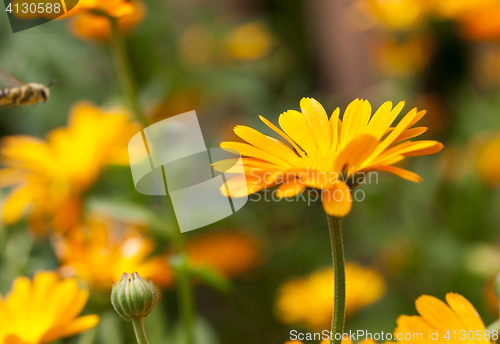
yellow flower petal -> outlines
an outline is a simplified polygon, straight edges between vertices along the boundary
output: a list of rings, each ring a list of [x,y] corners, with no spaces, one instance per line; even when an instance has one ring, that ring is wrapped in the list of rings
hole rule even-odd
[[[299,194],[305,190],[307,186],[301,182],[297,179],[292,180],[294,181],[290,181],[286,183],[281,184],[277,191],[277,197],[282,198],[290,198],[295,196]]]
[[[281,127],[287,135],[299,145],[308,155],[313,154],[317,154],[318,148],[315,140],[315,136],[311,133],[309,125],[306,120],[304,116],[300,113],[294,110],[290,110],[280,115],[279,119],[279,123]]]
[[[98,315],[87,315],[75,319],[72,323],[51,329],[41,338],[40,343],[49,343],[54,341],[58,339],[74,335],[85,331],[94,327],[98,324],[100,319]]]
[[[412,128],[405,131],[399,136],[395,139],[394,143],[396,143],[404,141],[418,136],[426,132],[429,129],[426,127],[415,127],[417,128]]]
[[[296,144],[291,138],[264,117],[259,115],[259,118],[269,127],[274,131],[284,138],[287,142],[289,142],[299,155],[303,156],[305,154],[304,153]]]
[[[397,176],[406,180],[418,183],[418,182],[422,181],[422,178],[416,174],[412,172],[398,167],[392,166],[381,166],[377,168],[378,169],[376,170],[389,172]]]
[[[333,170],[338,171],[356,172],[361,166],[364,161],[371,155],[373,151],[377,148],[378,142],[376,138],[367,134],[363,134],[356,137],[348,143],[335,159]]]
[[[230,152],[233,150],[239,152],[243,156],[245,156],[260,159],[277,165],[283,167],[288,168],[293,167],[289,163],[265,151],[259,149],[251,145],[243,143],[235,142],[222,142],[220,145],[221,148]]]
[[[346,216],[351,210],[352,206],[352,196],[349,188],[343,181],[338,181],[329,189],[323,190],[322,195],[322,199],[323,207],[326,213],[331,216],[342,217]]]
[[[364,131],[367,125],[371,115],[371,104],[367,101],[356,99],[348,105],[345,111],[342,123],[341,139],[340,148],[341,149],[345,148],[349,142]]]
[[[271,154],[284,161],[288,162],[292,165],[296,163],[299,159],[296,153],[295,153],[287,146],[281,142],[273,138],[266,136],[262,134],[256,130],[245,126],[236,126],[234,130],[235,134],[252,145],[264,151],[265,150],[272,152]]]
[[[339,117],[340,113],[340,108],[336,108],[336,109],[332,114],[330,118],[331,135],[332,139],[332,147],[331,147],[333,152],[337,151],[337,148],[339,144],[340,134],[341,122]]]
[[[301,111],[309,126],[311,132],[315,138],[316,143],[320,153],[326,154],[330,152],[332,140],[330,124],[325,110],[321,104],[314,99],[310,98],[302,98],[300,102]]]

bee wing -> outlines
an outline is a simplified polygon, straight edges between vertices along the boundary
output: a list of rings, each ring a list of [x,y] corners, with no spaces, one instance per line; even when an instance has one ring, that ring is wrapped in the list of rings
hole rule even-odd
[[[18,87],[25,85],[26,83],[18,79],[12,75],[8,72],[2,69],[0,69],[0,81],[3,85],[3,86],[7,88]]]

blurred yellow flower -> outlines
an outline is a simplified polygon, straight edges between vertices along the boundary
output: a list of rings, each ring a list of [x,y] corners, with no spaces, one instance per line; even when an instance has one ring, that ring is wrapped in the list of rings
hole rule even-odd
[[[53,272],[38,272],[31,281],[25,277],[19,277],[13,284],[12,291],[4,299],[0,298],[0,344],[29,344],[48,343],[80,333],[96,326],[100,318],[96,315],[78,316],[85,306],[89,295],[88,291],[79,289],[75,279],[67,279],[61,280],[59,275]]]
[[[361,11],[368,15],[375,25],[395,30],[409,30],[414,29],[423,23],[424,19],[431,13],[432,5],[432,0],[362,0],[355,4]]]
[[[229,54],[234,58],[240,60],[253,60],[258,59],[268,54],[272,46],[272,38],[269,32],[261,23],[255,22],[242,25],[234,29],[227,38],[226,43]]]
[[[399,343],[408,344],[413,344],[427,342],[430,334],[436,334],[436,338],[431,341],[435,343],[445,343],[456,342],[461,342],[461,330],[468,335],[470,330],[474,335],[473,340],[465,338],[467,342],[490,344],[492,340],[484,339],[486,328],[481,318],[472,304],[461,295],[454,293],[447,293],[446,298],[447,304],[437,298],[432,296],[424,295],[418,298],[415,303],[419,316],[410,316],[402,315],[397,320],[397,327],[393,335]],[[453,331],[457,330],[455,339]],[[448,334],[449,338],[443,338]]]
[[[95,182],[103,168],[108,165],[128,165],[127,143],[140,128],[129,121],[126,111],[120,108],[101,109],[85,101],[76,104],[70,111],[68,126],[51,131],[45,140],[27,136],[13,136],[5,138],[0,148],[0,157],[5,168],[0,169],[0,187],[15,186],[7,197],[3,206],[3,219],[6,224],[14,223],[22,217],[23,211],[27,207],[31,228],[37,232],[46,232],[47,226],[61,233],[80,222],[81,198],[84,192]]]
[[[70,25],[71,32],[76,36],[85,39],[96,40],[105,42],[111,40],[111,25],[109,19],[104,16],[94,14],[91,12],[84,13],[71,20]],[[130,3],[133,7],[133,12],[129,14],[119,17],[117,20],[120,31],[125,34],[129,33],[144,18],[146,11],[145,5],[139,1],[130,1]]]
[[[136,227],[129,225],[124,226],[111,220],[97,218],[90,221],[80,230],[73,230],[65,236],[55,239],[55,250],[61,262],[60,273],[64,276],[76,276],[88,282],[93,288],[103,290],[110,290],[113,284],[117,282],[124,272],[130,273],[137,272],[145,278],[150,278],[156,285],[164,287],[169,286],[172,281],[172,273],[165,256],[150,257],[155,247],[153,241],[142,236]]]
[[[276,314],[282,322],[292,325],[303,325],[312,330],[322,330],[330,328],[332,316],[332,302],[334,291],[334,281],[332,268],[317,271],[304,278],[291,279],[279,288],[276,306]],[[346,263],[346,315],[348,316],[355,311],[376,301],[384,294],[386,286],[383,277],[374,270],[362,267],[352,263]]]
[[[255,238],[241,232],[221,231],[197,236],[186,243],[186,248],[191,264],[196,267],[208,267],[228,277],[236,276],[258,265],[261,261],[261,249],[259,241]]]
[[[249,143],[231,142],[222,142],[220,147],[231,152],[237,151],[243,156],[242,160],[246,176],[233,177],[226,182],[232,197],[242,197],[281,183],[276,197],[293,197],[309,187],[321,189],[321,197],[324,209],[331,216],[343,217],[350,212],[352,205],[351,188],[362,182],[367,173],[373,171],[387,171],[407,180],[418,182],[422,179],[414,173],[392,165],[407,157],[434,154],[442,149],[442,144],[433,140],[409,141],[425,132],[428,128],[422,127],[410,128],[425,115],[426,111],[417,112],[416,107],[405,115],[395,127],[390,127],[404,107],[404,102],[400,102],[393,110],[391,102],[385,102],[371,118],[371,106],[369,102],[357,99],[348,106],[341,121],[338,107],[329,119],[322,105],[312,98],[303,98],[300,103],[302,113],[291,109],[279,116],[279,123],[283,131],[261,116],[261,120],[291,145],[293,149],[284,143],[245,126],[236,126],[234,130],[237,135]],[[219,171],[231,172],[227,167],[236,164],[238,159],[227,159],[214,164]],[[226,186],[222,185],[221,192],[227,195]]]
[[[500,182],[500,135],[496,135],[485,142],[479,147],[477,154],[476,163],[476,167],[479,175],[483,182],[487,185],[491,187],[497,186]]]

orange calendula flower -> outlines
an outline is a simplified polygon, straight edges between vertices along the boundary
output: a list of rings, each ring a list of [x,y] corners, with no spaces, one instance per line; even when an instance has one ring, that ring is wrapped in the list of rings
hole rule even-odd
[[[19,277],[13,284],[12,291],[4,299],[0,298],[0,343],[29,344],[50,343],[65,337],[72,336],[94,327],[99,321],[99,317],[95,315],[78,316],[85,306],[89,295],[88,291],[80,289],[75,279],[61,279],[59,275],[53,272],[38,272],[31,281],[25,277]]]
[[[137,228],[129,225],[122,229],[119,224],[110,220],[94,219],[80,230],[74,230],[70,232],[63,238],[58,238],[55,242],[56,252],[61,262],[60,273],[64,276],[76,276],[87,281],[93,288],[101,290],[108,290],[112,288],[113,283],[116,283],[124,272],[130,273],[137,272],[142,276],[149,278],[156,284],[163,287],[171,285],[172,279],[172,273],[165,256],[150,257],[155,247],[153,241],[142,236]]]
[[[85,12],[71,20],[70,25],[71,30],[74,35],[81,38],[106,42],[110,40],[112,32],[111,27],[111,23],[107,17],[89,12]],[[122,16],[117,19],[117,23],[119,28],[122,33],[127,34],[141,22],[145,15],[146,11],[145,5],[139,1],[130,1],[130,3],[133,7],[133,11],[129,14]]]
[[[27,136],[12,136],[4,139],[0,148],[1,163],[5,166],[0,172],[0,187],[14,186],[3,206],[3,219],[6,224],[11,224],[21,219],[24,209],[28,210],[31,228],[37,232],[44,232],[49,227],[61,233],[80,222],[81,198],[84,192],[94,183],[105,166],[110,165],[128,165],[127,145],[130,138],[140,129],[130,121],[125,110],[118,108],[103,110],[87,102],[80,102],[73,107],[70,113],[68,126],[51,131],[45,140]]]
[[[246,126],[236,126],[234,130],[237,135],[249,143],[231,142],[220,143],[223,149],[241,153],[246,176],[237,176],[228,180],[227,185],[231,197],[242,197],[279,184],[277,197],[293,197],[309,187],[321,189],[323,206],[328,215],[342,217],[350,212],[352,205],[351,189],[361,182],[367,173],[373,171],[387,171],[407,180],[418,182],[422,179],[414,173],[393,165],[407,157],[434,154],[442,149],[442,144],[434,140],[410,141],[426,131],[427,127],[413,127],[426,113],[415,108],[406,114],[396,126],[391,126],[403,108],[405,102],[400,102],[396,107],[392,108],[392,102],[386,102],[371,116],[372,109],[369,102],[357,99],[347,106],[341,122],[339,107],[335,110],[329,119],[322,105],[312,98],[303,98],[300,103],[302,113],[291,109],[279,116],[280,129],[260,115],[260,119],[291,146]],[[235,158],[214,163],[217,170],[225,170],[236,163]],[[224,184],[221,188],[221,193],[229,195]]]
[[[278,318],[285,323],[292,325],[303,325],[312,330],[322,330],[330,328],[332,316],[332,307],[331,302],[334,291],[334,282],[332,269],[321,269],[304,278],[293,279],[287,282],[279,289],[276,310]],[[348,316],[357,310],[378,300],[384,294],[386,286],[383,277],[374,270],[362,267],[352,263],[346,263],[346,315]]]
[[[261,261],[261,248],[258,240],[246,234],[239,232],[218,232],[201,235],[189,240],[186,244],[186,248],[191,264],[196,267],[208,267],[226,276],[236,276],[258,265]]]
[[[460,295],[455,293],[448,293],[446,296],[446,303],[432,296],[424,295],[417,299],[415,303],[419,316],[409,316],[403,315],[398,318],[397,323],[397,327],[394,334],[395,339],[400,343],[409,344],[414,344],[429,341],[429,335],[433,334],[432,342],[439,343],[445,343],[456,342],[462,342],[464,338],[460,339],[463,334],[475,333],[473,339],[465,337],[466,341],[471,342],[488,344],[492,343],[492,333],[488,332],[489,338],[486,338],[486,328],[481,318],[474,307],[467,299]],[[450,338],[445,338],[446,334]],[[456,334],[452,333],[456,330]]]

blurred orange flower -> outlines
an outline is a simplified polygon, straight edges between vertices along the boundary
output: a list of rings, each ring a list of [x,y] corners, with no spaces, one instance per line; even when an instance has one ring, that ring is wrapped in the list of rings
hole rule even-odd
[[[60,273],[64,276],[76,276],[88,282],[93,288],[101,290],[109,290],[118,280],[124,272],[130,273],[137,272],[145,278],[150,278],[157,286],[166,287],[172,283],[172,273],[165,256],[150,257],[155,247],[153,241],[142,236],[138,228],[130,225],[124,226],[109,219],[95,218],[89,222],[79,230],[74,230],[68,233],[64,238],[60,237],[55,240],[55,249],[61,263]]]
[[[105,42],[111,40],[111,25],[109,19],[104,16],[95,14],[91,12],[85,12],[70,21],[70,31],[76,36],[85,39],[96,40]],[[139,22],[141,22],[145,15],[146,11],[145,5],[139,1],[130,1],[131,6],[133,6],[133,11],[129,14],[121,16],[117,19],[118,27],[122,33],[126,34],[136,27]]]
[[[234,277],[258,265],[261,261],[261,249],[260,244],[257,239],[241,232],[235,232],[224,231],[200,235],[190,240],[186,244],[186,250],[192,265],[196,267],[208,267],[228,277]]]
[[[500,3],[494,1],[493,3],[478,7],[463,14],[460,19],[463,34],[466,38],[474,40],[500,40]]]
[[[258,59],[268,54],[272,46],[273,40],[268,30],[263,24],[254,21],[253,23],[249,23],[239,26],[232,31],[226,39],[226,43],[229,53],[234,59],[243,60],[253,60]]]
[[[473,334],[481,334],[481,336],[472,337],[477,340],[468,339],[467,342],[472,342],[488,344],[492,343],[491,338],[484,338],[486,328],[481,318],[475,308],[467,299],[460,295],[455,293],[447,293],[446,298],[447,304],[433,296],[425,295],[418,298],[415,303],[418,312],[421,316],[410,316],[402,315],[397,320],[397,326],[394,335],[398,342],[404,344],[413,344],[425,341],[429,338],[429,333],[437,334],[437,338],[432,341],[436,343],[449,343],[451,338],[453,342],[460,342],[458,330],[468,334],[471,330]],[[453,330],[457,330],[457,339],[454,340]],[[450,337],[445,338],[446,334]]]
[[[334,281],[332,269],[328,268],[317,271],[304,278],[291,279],[280,287],[276,304],[276,312],[279,319],[286,324],[295,325],[303,325],[312,330],[322,330],[330,328],[332,315],[332,302],[334,291]],[[377,271],[359,266],[354,263],[346,263],[346,315],[348,316],[357,310],[378,300],[384,294],[386,286],[384,279]]]
[[[51,131],[45,140],[27,136],[13,136],[5,138],[0,148],[0,157],[5,168],[0,169],[0,187],[15,186],[7,197],[3,206],[3,219],[6,224],[14,223],[22,217],[23,212],[27,207],[31,228],[36,232],[45,232],[49,227],[61,233],[80,222],[81,198],[84,192],[95,182],[103,168],[109,165],[128,165],[127,145],[130,138],[139,130],[138,126],[130,122],[125,110],[121,108],[101,109],[86,101],[75,104],[70,112],[68,126]]]
[[[0,298],[0,343],[7,344],[31,344],[48,343],[80,333],[96,326],[100,318],[96,315],[78,316],[85,306],[89,295],[88,291],[79,289],[76,279],[67,279],[61,280],[59,275],[53,272],[38,272],[31,281],[25,277],[19,277],[14,281],[12,291],[4,299]]]

